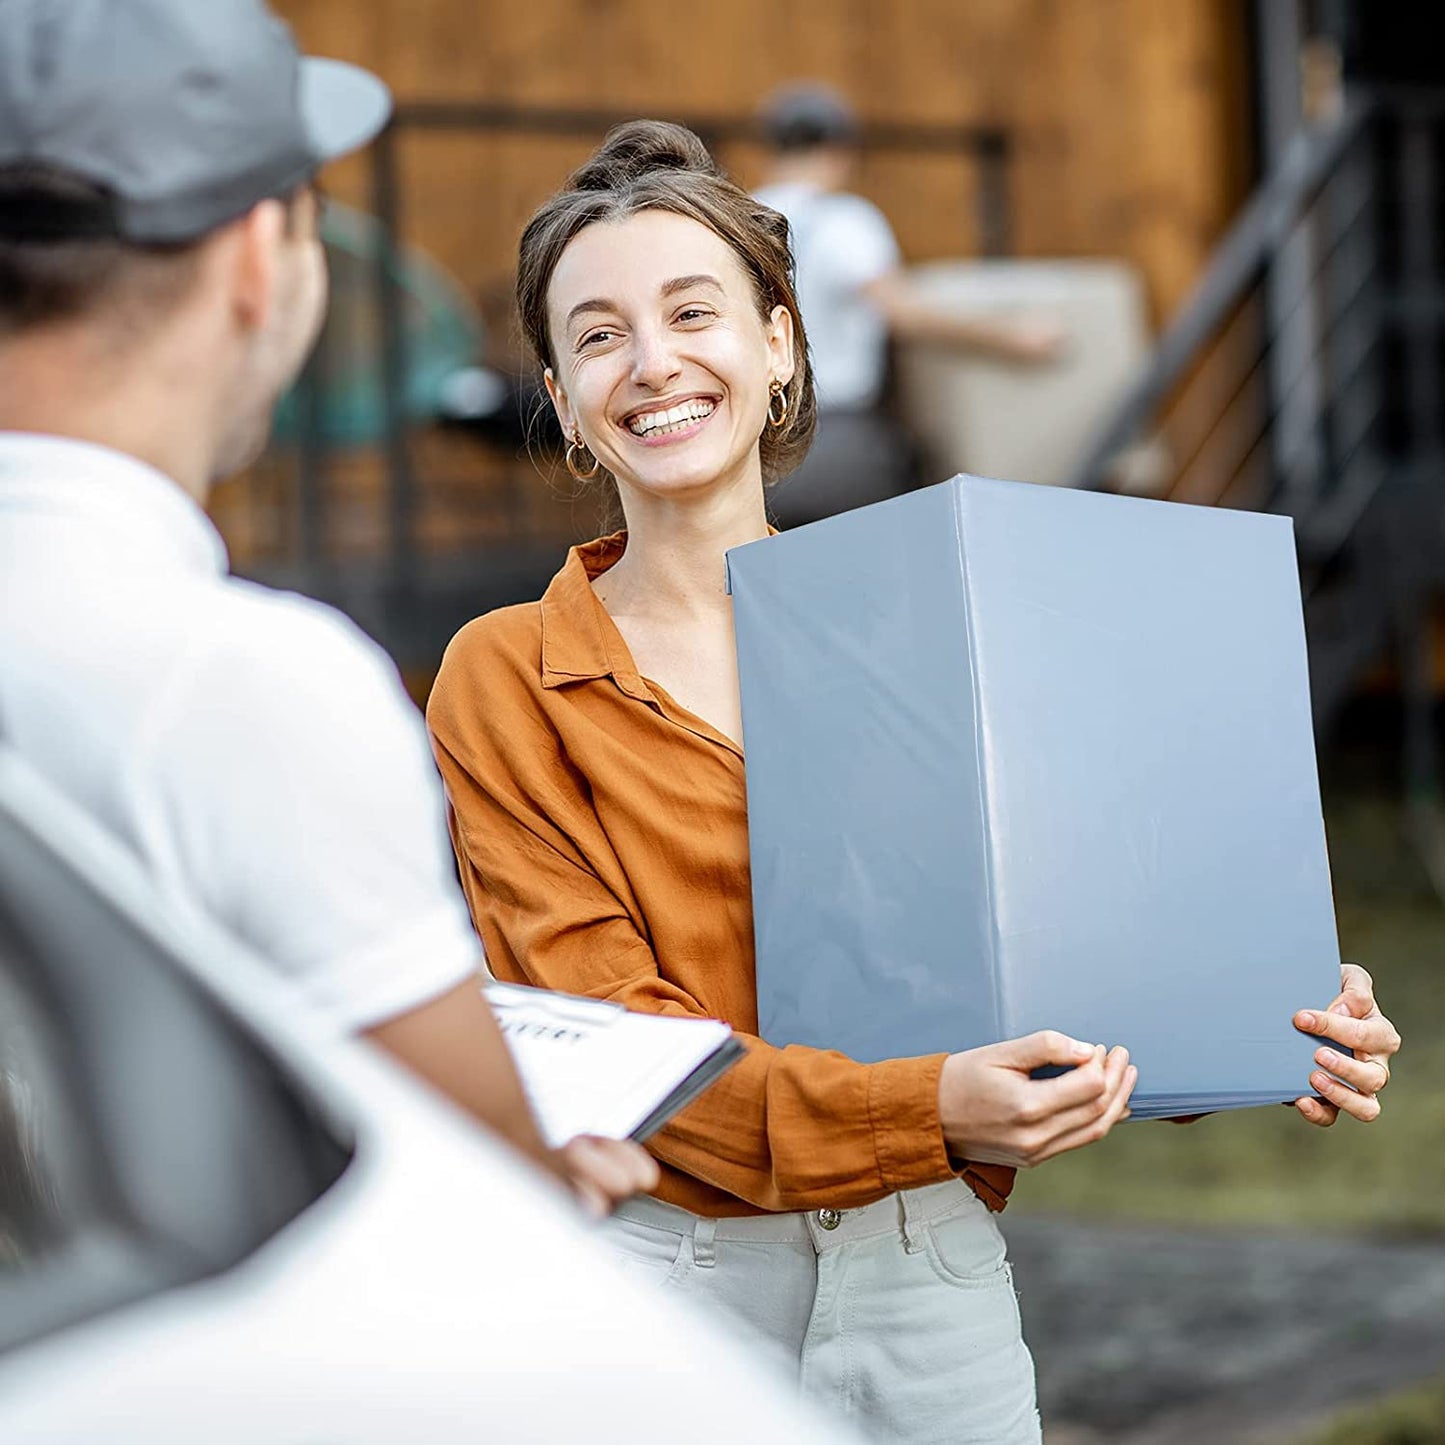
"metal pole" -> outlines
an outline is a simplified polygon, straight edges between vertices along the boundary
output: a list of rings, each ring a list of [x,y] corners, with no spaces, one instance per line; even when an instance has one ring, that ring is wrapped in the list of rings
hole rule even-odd
[[[1406,378],[1412,451],[1436,465],[1442,457],[1442,431],[1440,419],[1441,373],[1437,339],[1437,317],[1427,301],[1435,292],[1435,253],[1434,238],[1436,194],[1435,158],[1431,122],[1423,116],[1409,115],[1402,124],[1399,197],[1402,237],[1402,261],[1407,363]]]
[[[372,150],[374,211],[380,224],[376,271],[377,298],[382,334],[382,400],[388,480],[389,559],[393,588],[398,594],[409,595],[415,580],[415,526],[416,492],[407,433],[406,386],[408,367],[403,295],[400,284],[398,255],[401,220],[401,208],[396,149],[396,127],[392,125],[379,136]]]
[[[298,445],[297,554],[309,590],[320,590],[318,583],[325,564],[327,446],[324,431],[324,413],[328,364],[328,327],[323,327],[315,349],[302,375],[297,392]]]
[[[1010,255],[1012,244],[1008,178],[1010,156],[1008,145],[1000,134],[979,147],[979,168],[976,207],[981,252],[989,258]]]
[[[1434,292],[1435,156],[1430,124],[1423,116],[1407,115],[1402,124],[1399,185],[1409,444],[1415,463],[1410,469],[1409,516],[1432,520],[1442,472],[1442,431],[1438,412],[1441,375],[1437,344],[1437,318],[1425,301]],[[1399,552],[1393,560],[1400,595],[1397,622],[1404,716],[1404,781],[1411,838],[1438,894],[1445,899],[1445,817],[1442,813],[1439,749],[1435,720],[1434,594],[1426,575],[1428,561],[1420,555],[1420,539],[1413,534],[1397,538]]]
[[[1285,509],[1297,516],[1305,515],[1319,492],[1324,470],[1319,425],[1324,390],[1320,373],[1320,323],[1312,283],[1319,261],[1311,216],[1306,208],[1270,261],[1264,282],[1269,331],[1276,339],[1268,359],[1271,387],[1279,413],[1273,441],[1274,467]],[[1298,0],[1261,0],[1258,10],[1262,136],[1266,172],[1272,172],[1305,126],[1302,75],[1304,33]],[[1290,308],[1284,298],[1303,294],[1303,303]]]

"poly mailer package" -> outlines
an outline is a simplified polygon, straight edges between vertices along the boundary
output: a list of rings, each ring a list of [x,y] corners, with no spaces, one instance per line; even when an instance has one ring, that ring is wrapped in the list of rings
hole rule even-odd
[[[1129,1049],[1139,1071],[1133,1113],[1157,1116],[1288,1100],[1307,1092],[1315,1042],[1291,1026],[1295,1010],[1326,1005],[1339,989],[1339,958],[1316,771],[1300,595],[1290,521],[1277,517],[964,477],[731,550],[728,557],[742,683],[761,1035],[772,1042],[837,1049],[861,1061],[961,1050],[1046,1028]]]

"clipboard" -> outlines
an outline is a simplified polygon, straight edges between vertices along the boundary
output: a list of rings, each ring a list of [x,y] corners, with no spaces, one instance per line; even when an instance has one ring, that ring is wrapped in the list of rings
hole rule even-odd
[[[638,1013],[613,1002],[525,986],[488,981],[483,987],[547,1142],[555,1148],[580,1134],[645,1142],[743,1057],[746,1049],[727,1024],[711,1019]]]

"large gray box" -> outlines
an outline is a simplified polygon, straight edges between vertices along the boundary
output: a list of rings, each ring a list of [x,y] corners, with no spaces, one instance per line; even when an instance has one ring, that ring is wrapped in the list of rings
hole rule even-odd
[[[1294,1010],[1325,1005],[1339,989],[1339,957],[1316,772],[1299,583],[1290,521],[1276,517],[958,476],[949,482],[732,550],[728,558],[742,680],[761,1034],[773,1043],[834,1048],[862,1061],[963,1049],[1046,1028],[1129,1049],[1140,1071],[1133,1109],[1140,1117],[1289,1100],[1307,1091],[1315,1042],[1292,1028]]]

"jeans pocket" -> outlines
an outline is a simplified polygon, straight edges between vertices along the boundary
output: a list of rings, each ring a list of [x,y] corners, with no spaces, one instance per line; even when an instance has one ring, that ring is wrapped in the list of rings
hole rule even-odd
[[[984,1205],[974,1199],[955,1211],[928,1222],[925,1227],[925,1251],[936,1273],[947,1282],[966,1287],[984,1287],[1007,1280],[1006,1246],[1001,1232]]]
[[[666,1283],[677,1274],[690,1254],[688,1236],[623,1218],[613,1217],[605,1227],[606,1240],[626,1271],[659,1284]]]

